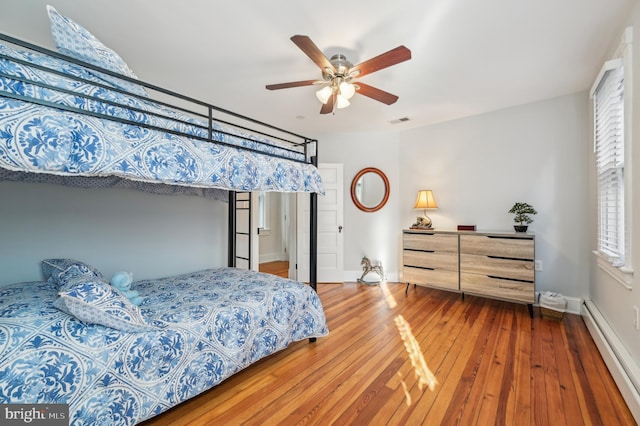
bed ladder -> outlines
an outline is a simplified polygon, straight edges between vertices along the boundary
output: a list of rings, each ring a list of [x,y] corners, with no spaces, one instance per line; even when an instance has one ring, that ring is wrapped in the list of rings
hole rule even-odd
[[[251,269],[253,265],[252,260],[252,238],[251,234],[252,226],[252,211],[251,192],[245,192],[229,191],[229,238],[228,261],[228,266],[243,269]]]

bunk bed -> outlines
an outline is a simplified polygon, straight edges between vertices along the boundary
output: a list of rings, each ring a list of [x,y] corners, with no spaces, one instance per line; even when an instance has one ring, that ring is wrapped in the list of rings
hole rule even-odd
[[[292,342],[325,336],[328,332],[322,305],[316,293],[317,195],[322,193],[322,182],[317,169],[317,141],[142,81],[111,51],[82,27],[48,7],[57,52],[0,33],[0,180],[46,182],[85,187],[127,187],[155,193],[184,193],[229,201],[228,266],[159,279],[134,282],[131,286],[143,299],[138,306],[112,286],[102,272],[78,259],[42,259],[43,280],[0,286],[0,404],[68,404],[71,424],[133,425],[160,413],[208,389],[261,358],[287,347]],[[250,191],[306,192],[310,194],[310,285],[235,267],[236,193]],[[80,37],[67,46],[68,37]],[[76,52],[74,43],[84,43]]]

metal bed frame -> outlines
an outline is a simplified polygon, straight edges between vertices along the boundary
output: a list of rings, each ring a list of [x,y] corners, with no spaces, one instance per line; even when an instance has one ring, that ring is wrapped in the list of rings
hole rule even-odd
[[[80,114],[168,133],[189,138],[233,147],[283,159],[311,164],[317,167],[318,141],[219,107],[211,104],[149,83],[116,73],[37,45],[0,33],[0,41],[36,52],[141,86],[169,99],[167,102],[149,98],[112,86],[70,75],[59,70],[36,64],[6,55],[0,53],[0,58],[98,87],[117,92],[165,107],[171,108],[193,116],[206,119],[208,124],[207,131],[209,137],[204,137],[112,116],[71,106],[59,104],[43,100],[30,98],[0,90],[0,97],[4,97],[64,110]],[[214,139],[214,133],[220,133],[239,138],[243,137],[235,134],[213,129],[213,121],[220,123],[296,147],[303,147],[304,160],[290,158],[273,153],[265,152],[253,148],[234,145]],[[310,249],[309,282],[312,288],[317,292],[317,221],[318,193],[310,193]],[[236,233],[236,192],[229,190],[228,247],[228,266],[235,267],[237,254]],[[0,76],[20,81],[56,91],[136,111],[133,107],[60,88],[44,83],[36,82],[0,72]],[[194,127],[204,128],[193,123],[148,111],[137,111]],[[300,153],[300,151],[277,145],[273,145],[285,151]],[[252,139],[252,142],[266,146],[272,144]],[[178,105],[179,101],[185,106]]]

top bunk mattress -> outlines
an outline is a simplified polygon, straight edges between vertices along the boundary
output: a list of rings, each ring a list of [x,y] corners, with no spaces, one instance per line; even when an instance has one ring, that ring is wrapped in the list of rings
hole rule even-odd
[[[311,164],[308,141],[295,145],[268,138],[259,132],[250,134],[248,128],[230,123],[203,119],[205,115],[157,101],[143,95],[122,90],[81,65],[41,53],[17,49],[0,43],[0,168],[12,172],[26,172],[61,176],[116,177],[134,181],[240,191],[322,192],[322,182],[317,168]]]

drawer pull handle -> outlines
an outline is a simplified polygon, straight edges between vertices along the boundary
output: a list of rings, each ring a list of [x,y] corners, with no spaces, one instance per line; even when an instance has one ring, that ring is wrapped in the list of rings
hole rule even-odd
[[[418,269],[429,270],[435,270],[435,268],[419,266],[409,265],[406,264],[402,266],[409,267]]]
[[[520,279],[511,278],[496,276],[491,275],[487,275],[487,277],[494,279],[497,279],[511,281],[527,283],[533,283],[533,281]]]
[[[495,259],[511,260],[518,261],[532,261],[533,259],[520,258],[512,257],[507,257],[491,255],[487,255],[488,258]]]

